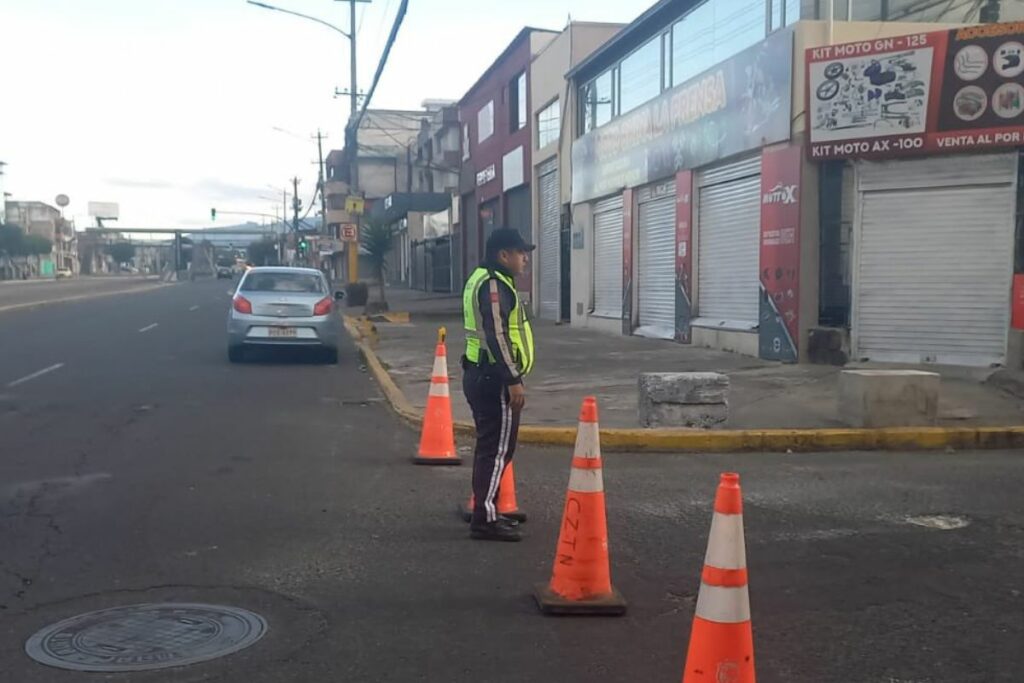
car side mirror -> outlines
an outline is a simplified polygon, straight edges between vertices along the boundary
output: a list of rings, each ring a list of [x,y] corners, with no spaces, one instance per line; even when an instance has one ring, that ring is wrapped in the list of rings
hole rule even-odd
[[[340,301],[344,299],[345,295],[344,291],[338,290],[336,292],[335,290],[333,297],[335,301]]]

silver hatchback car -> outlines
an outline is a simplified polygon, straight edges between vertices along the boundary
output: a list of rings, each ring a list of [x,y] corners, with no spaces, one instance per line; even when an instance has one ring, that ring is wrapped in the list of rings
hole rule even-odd
[[[317,269],[289,267],[257,267],[249,270],[243,275],[233,296],[227,324],[228,342],[228,357],[231,362],[241,362],[244,358],[245,349],[253,347],[301,347],[322,353],[329,363],[337,363],[340,331],[340,318],[335,309],[335,302],[344,298],[342,291],[332,293],[324,275]]]

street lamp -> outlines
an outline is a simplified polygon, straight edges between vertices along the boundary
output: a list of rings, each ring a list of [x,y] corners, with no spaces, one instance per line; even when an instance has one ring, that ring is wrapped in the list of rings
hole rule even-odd
[[[358,108],[356,26],[356,2],[368,3],[373,0],[339,0],[350,3],[350,20],[348,32],[319,18],[254,0],[247,0],[247,3],[260,8],[279,12],[306,19],[327,27],[348,39],[350,44],[350,103],[351,149],[349,156],[351,166],[350,189],[352,194],[358,194],[358,135],[357,116]],[[358,281],[358,242],[348,242],[348,250],[349,282]],[[326,215],[323,219],[326,225]]]

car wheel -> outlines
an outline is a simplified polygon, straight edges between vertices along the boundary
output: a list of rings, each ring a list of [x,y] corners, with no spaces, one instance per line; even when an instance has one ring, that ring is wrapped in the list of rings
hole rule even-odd
[[[324,361],[325,363],[333,365],[338,363],[339,356],[337,348],[330,348],[324,351]]]
[[[239,346],[228,346],[228,356],[229,362],[234,363],[241,363],[244,359],[244,349]]]

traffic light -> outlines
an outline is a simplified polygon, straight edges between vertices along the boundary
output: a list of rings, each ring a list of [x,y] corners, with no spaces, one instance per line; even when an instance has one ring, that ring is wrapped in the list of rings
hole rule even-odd
[[[302,238],[299,243],[299,247],[300,251],[306,251],[308,244],[305,238]]]
[[[210,209],[211,221],[215,221],[216,219],[216,208],[212,208]]]

